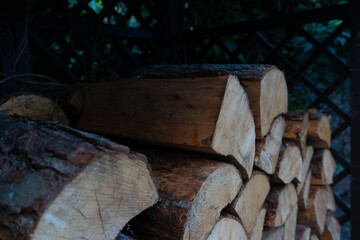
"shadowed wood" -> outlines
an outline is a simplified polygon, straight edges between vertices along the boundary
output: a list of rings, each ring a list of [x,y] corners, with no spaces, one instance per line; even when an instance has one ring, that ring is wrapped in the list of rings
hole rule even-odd
[[[47,239],[114,239],[118,233],[130,219],[158,201],[158,194],[145,156],[131,151],[126,147],[97,136],[72,129],[64,125],[32,119],[13,118],[0,114],[0,205],[0,239]]]
[[[312,174],[311,170],[309,170],[304,182],[303,183],[299,183],[297,187],[298,197],[298,201],[299,209],[303,210],[307,208],[307,203],[309,194],[311,179]]]
[[[307,140],[308,144],[312,145],[315,149],[322,148],[330,148],[331,142],[331,128],[329,120],[326,114],[320,113],[309,113],[309,118],[308,129]]]
[[[264,206],[267,211],[265,219],[264,226],[275,227],[282,226],[285,222],[288,216],[291,212],[294,206],[297,202],[297,194],[294,185],[291,183],[286,185],[272,185],[270,192],[266,199]]]
[[[305,152],[304,153],[306,143],[307,133],[308,122],[309,120],[308,113],[304,111],[300,110],[289,110],[288,112],[283,115],[286,123],[286,126],[284,134],[284,138],[287,140],[297,143],[300,148],[303,157]]]
[[[341,232],[341,227],[336,217],[330,212],[327,213],[325,228],[323,233],[319,236],[319,240],[340,240]]]
[[[284,234],[284,226],[279,226],[281,227],[264,227],[262,238],[262,240],[283,240]]]
[[[282,139],[285,128],[285,122],[282,116],[280,115],[275,118],[267,135],[262,139],[256,141],[255,160],[254,165],[269,174],[274,174],[277,163],[280,149],[282,143]]]
[[[254,223],[251,231],[248,235],[248,239],[251,240],[260,240],[262,239],[262,235],[263,231],[265,217],[266,213],[266,209],[264,208],[262,208],[259,213]]]
[[[328,149],[322,149],[324,150],[319,150],[315,152],[313,157],[311,163],[310,167],[312,171],[312,175],[311,184],[314,185],[329,185],[333,183],[333,176],[336,168],[336,164],[333,157],[331,153]]]
[[[300,182],[303,182],[304,181],[310,167],[311,162],[314,152],[314,150],[312,146],[310,145],[306,145],[304,152],[304,154],[302,166],[300,177],[302,181]]]
[[[264,137],[268,132],[272,122],[275,117],[280,114],[288,111],[288,94],[286,82],[283,72],[276,67],[271,65],[228,64],[194,64],[190,65],[158,65],[148,66],[139,70],[133,74],[133,77],[138,78],[182,78],[206,76],[216,76],[230,74],[236,75],[244,86],[246,92],[250,100],[250,106],[254,116],[256,129],[256,136],[260,139]]]
[[[271,177],[271,181],[277,183],[282,183],[287,184],[295,179],[299,182],[301,177],[302,161],[301,153],[299,147],[294,143],[286,141],[283,141],[281,146],[277,164],[276,169],[274,173]]]
[[[310,240],[311,230],[311,228],[303,225],[296,225],[296,234],[295,239],[298,240]]]
[[[270,190],[270,184],[268,178],[265,173],[259,172],[254,172],[250,179],[242,188],[233,201],[225,210],[229,212],[235,216],[239,217],[245,230],[247,234],[249,234],[258,215]]]
[[[319,234],[323,232],[325,224],[327,209],[327,202],[328,194],[326,190],[321,186],[311,186],[310,188],[308,200],[307,204],[307,208],[304,210],[299,210],[298,215],[298,223],[303,225],[308,226],[312,229],[312,233]]]
[[[223,214],[220,218],[211,232],[207,240],[247,240],[247,236],[241,224],[240,220],[233,216],[227,214]]]
[[[28,93],[20,93],[0,102],[0,111],[2,111],[8,115],[13,115],[15,114],[23,117],[27,117],[39,119],[43,120],[56,121],[65,124],[69,124],[69,120],[61,108],[54,102],[50,99],[36,94]]]
[[[89,84],[84,84],[84,99],[83,114],[78,124],[78,128],[89,131],[104,134],[108,134],[141,140],[155,144],[168,146],[195,151],[205,152],[225,156],[242,171],[242,177],[246,178],[251,175],[255,151],[255,127],[253,117],[250,110],[248,97],[235,75],[224,75],[226,76],[173,79],[135,79]]]
[[[133,219],[130,223],[136,234],[142,239],[206,239],[219,219],[221,210],[230,203],[235,197],[242,185],[242,181],[239,172],[233,165],[221,162],[209,160],[200,154],[171,151],[165,151],[163,148],[158,150],[144,151],[148,158],[153,170],[153,173],[159,183],[159,190],[160,198],[159,202]]]

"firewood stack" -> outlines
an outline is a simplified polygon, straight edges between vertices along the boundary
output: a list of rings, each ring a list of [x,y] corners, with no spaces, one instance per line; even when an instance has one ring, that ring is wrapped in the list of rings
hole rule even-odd
[[[332,213],[336,207],[330,186],[336,165],[329,150],[331,138],[330,124],[326,115],[315,111],[288,110],[288,93],[284,75],[278,68],[268,65],[166,65],[147,67],[136,72],[132,78],[110,82],[83,84],[75,95],[81,100],[77,107],[82,114],[76,127],[82,130],[106,136],[131,146],[132,150],[103,138],[55,123],[1,115],[0,140],[1,154],[9,154],[13,157],[0,161],[0,180],[0,239],[77,239],[122,239],[244,239],[249,240],[272,239],[278,240],[307,239],[340,239],[340,224]],[[33,189],[34,193],[26,197],[21,191],[27,188]]]

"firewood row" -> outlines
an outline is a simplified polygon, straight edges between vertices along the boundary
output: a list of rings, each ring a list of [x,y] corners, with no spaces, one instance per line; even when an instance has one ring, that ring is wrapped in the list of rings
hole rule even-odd
[[[51,97],[35,93],[19,93],[0,101],[0,239],[145,239],[274,240],[340,239],[340,225],[334,214],[336,207],[331,186],[336,165],[330,151],[331,139],[330,122],[326,115],[315,111],[289,110],[287,88],[284,73],[274,66],[268,65],[160,65],[146,67],[134,73],[132,78],[96,83],[87,83],[76,87],[60,101],[53,101]]]

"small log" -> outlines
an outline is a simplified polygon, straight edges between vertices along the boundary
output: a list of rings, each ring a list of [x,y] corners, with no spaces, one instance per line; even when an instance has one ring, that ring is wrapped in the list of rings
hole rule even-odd
[[[118,233],[130,219],[158,201],[158,194],[145,156],[131,151],[126,147],[97,136],[72,129],[64,125],[32,119],[14,118],[0,114],[0,204],[1,208],[0,221],[0,238],[9,240],[32,239],[114,239]]]
[[[256,136],[260,139],[264,137],[268,132],[272,122],[275,117],[280,114],[288,111],[288,97],[286,81],[283,72],[276,67],[271,65],[223,64],[222,65],[208,64],[195,64],[191,65],[156,65],[143,68],[133,74],[134,78],[188,78],[196,76],[199,77],[217,76],[227,74],[231,74],[236,75],[244,86],[246,92],[250,100],[250,106],[254,116],[256,129]]]
[[[336,204],[334,196],[332,189],[330,185],[326,185],[325,187],[327,191],[328,195],[328,202],[327,209],[331,211],[336,211]]]
[[[308,200],[307,204],[307,208],[304,210],[299,210],[298,215],[298,223],[303,225],[308,226],[312,229],[312,233],[319,234],[323,232],[325,224],[327,209],[328,194],[326,190],[322,187],[315,186],[311,186],[310,188]]]
[[[328,149],[322,149],[324,150],[320,150],[316,151],[312,159],[310,167],[312,171],[312,174],[311,185],[329,185],[333,183],[333,176],[336,168],[336,164],[331,153]]]
[[[306,226],[300,225],[296,225],[296,233],[295,240],[310,240],[311,230],[311,228]]]
[[[252,176],[249,181],[245,184],[237,195],[234,200],[234,201],[224,210],[236,216],[240,219],[247,234],[249,234],[258,215],[270,190],[270,184],[268,178],[265,173],[259,172],[254,172]]]
[[[254,223],[251,231],[248,235],[248,239],[251,240],[260,240],[262,239],[262,235],[263,231],[265,217],[266,213],[266,209],[264,208],[262,208],[259,213]]]
[[[322,148],[320,149],[326,148],[330,148],[331,142],[331,128],[329,120],[326,114],[320,113],[309,113],[309,118],[308,129],[307,140],[308,144],[312,145],[315,149]]]
[[[256,141],[255,160],[254,165],[269,174],[273,174],[275,171],[282,141],[283,134],[285,129],[285,122],[282,116],[280,115],[275,118],[267,135],[262,139]]]
[[[247,240],[247,236],[244,229],[241,224],[241,221],[235,217],[227,214],[223,215],[222,215],[211,232],[207,240]]]
[[[200,154],[160,150],[153,150],[145,151],[151,165],[153,172],[159,183],[159,187],[160,201],[152,207],[148,209],[136,217],[129,223],[136,234],[142,239],[206,239],[218,221],[223,208],[232,202],[242,185],[241,177],[238,171],[233,165],[216,161],[212,161]]]
[[[303,158],[305,152],[304,152],[306,144],[307,132],[308,122],[309,120],[308,113],[304,111],[300,110],[290,110],[285,114],[283,115],[286,123],[286,126],[284,134],[284,139],[295,142],[300,148]]]
[[[299,181],[301,180],[300,177],[302,166],[302,160],[301,153],[299,148],[295,143],[283,141],[281,146],[277,164],[275,172],[271,177],[271,181],[276,183],[280,183],[287,184],[296,179]]]
[[[61,108],[54,102],[50,99],[37,94],[27,93],[19,93],[15,95],[0,102],[0,111],[3,111],[5,114],[13,116],[15,114],[23,117],[27,117],[44,120],[52,121],[56,121],[60,123],[69,125],[69,120]]]
[[[298,184],[297,188],[298,196],[298,201],[299,209],[301,210],[305,210],[307,207],[307,203],[309,194],[311,179],[312,174],[311,170],[309,170],[304,182],[299,184]]]
[[[291,212],[285,222],[284,227],[284,240],[295,240],[296,232],[296,226],[298,209],[298,205],[296,204],[295,204]]]
[[[336,217],[330,212],[329,211],[326,218],[326,222],[324,232],[319,236],[319,240],[340,240],[341,232],[341,227]]]
[[[299,182],[303,182],[308,172],[311,162],[314,152],[314,150],[312,146],[310,145],[306,145],[304,152],[303,159],[302,167],[300,177],[302,181]]]
[[[275,227],[282,226],[285,222],[288,216],[291,212],[294,206],[297,202],[297,194],[294,185],[291,183],[284,186],[282,185],[272,185],[270,192],[265,201],[264,206],[267,211],[265,219],[264,226]]]
[[[237,77],[229,74],[215,77],[198,77],[194,74],[191,78],[169,79],[136,79],[97,83],[84,85],[84,99],[83,114],[78,124],[78,128],[92,132],[145,141],[157,145],[169,146],[188,150],[205,152],[222,156],[228,156],[226,159],[238,167],[242,172],[242,177],[246,178],[251,175],[255,152],[255,128],[254,121],[247,96]]]

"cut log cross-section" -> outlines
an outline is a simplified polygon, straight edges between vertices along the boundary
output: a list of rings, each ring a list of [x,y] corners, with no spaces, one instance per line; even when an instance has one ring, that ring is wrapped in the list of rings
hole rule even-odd
[[[192,65],[159,65],[149,66],[139,70],[133,76],[136,78],[172,78],[176,77],[213,76],[228,74],[236,75],[244,86],[247,94],[249,96],[251,109],[254,115],[256,130],[256,135],[258,139],[263,138],[268,132],[272,123],[274,118],[280,114],[287,112],[288,108],[288,94],[286,82],[283,72],[276,67],[271,65],[223,64],[224,65],[206,64],[198,65],[194,64]]]
[[[240,189],[242,182],[239,172],[233,165],[216,161],[211,161],[207,158],[199,154],[160,150],[153,150],[146,152],[154,174],[157,179],[159,186],[160,201],[152,207],[146,210],[135,218],[129,223],[141,239],[195,239],[197,240],[206,239],[219,219],[222,209],[226,206],[233,200]]]
[[[294,185],[292,183],[285,185],[273,185],[267,198],[264,205],[267,211],[265,219],[264,226],[275,227],[282,226],[285,222],[288,216],[297,202],[297,194]]]
[[[330,123],[328,118],[325,114],[319,113],[309,113],[309,117],[308,130],[307,138],[308,144],[312,145],[315,149],[322,148],[330,148],[331,142],[331,128]]]
[[[256,141],[255,162],[254,161],[255,166],[259,168],[269,174],[274,174],[277,163],[283,136],[285,128],[285,121],[281,115],[275,118],[267,135],[262,139]]]
[[[307,203],[309,194],[311,179],[312,174],[311,170],[309,170],[303,183],[299,183],[297,186],[298,197],[298,201],[299,209],[303,210],[307,208]]]
[[[260,172],[254,172],[252,176],[248,182],[243,186],[239,193],[234,200],[226,210],[232,214],[239,217],[247,234],[250,233],[261,209],[268,194],[270,189],[270,184],[268,178],[264,173]]]
[[[305,148],[303,158],[302,167],[300,177],[302,181],[299,182],[303,182],[304,181],[309,169],[314,152],[314,150],[312,146],[311,145],[307,145]]]
[[[296,234],[295,239],[298,240],[310,240],[311,230],[311,228],[306,226],[301,225],[297,225],[296,228]]]
[[[84,84],[84,99],[83,114],[78,125],[80,129],[103,134],[108,134],[146,141],[154,144],[174,147],[188,150],[205,152],[224,156],[242,171],[242,177],[246,178],[251,175],[255,152],[255,127],[247,96],[237,77],[233,75],[206,77],[195,77],[196,73],[192,78],[156,79],[136,79],[90,84]]]
[[[288,184],[295,179],[299,182],[301,179],[302,160],[301,153],[299,147],[295,143],[283,141],[281,146],[277,164],[275,172],[271,177],[272,182]]]
[[[223,214],[220,218],[211,232],[211,233],[207,239],[208,240],[247,240],[247,236],[241,224],[241,221],[235,217],[232,216],[227,214]]]
[[[158,199],[158,194],[145,156],[131,151],[126,147],[97,136],[72,129],[64,125],[32,119],[14,118],[0,114],[0,184],[0,233],[1,239],[100,239],[114,239],[118,233],[129,220],[148,207],[156,203]]]
[[[264,208],[262,208],[259,213],[255,221],[251,231],[248,235],[248,239],[251,240],[260,240],[262,239],[262,235],[263,231],[265,217],[266,213],[266,209]]]
[[[286,123],[286,129],[285,127],[284,137],[286,140],[293,141],[298,144],[302,153],[302,156],[304,156],[304,152],[306,143],[307,134],[308,120],[309,120],[307,112],[299,110],[291,110],[284,114],[284,118]]]
[[[44,120],[55,121],[65,124],[69,124],[69,120],[61,108],[54,102],[50,99],[46,97],[41,96],[37,94],[27,93],[19,93],[7,99],[0,101],[0,111],[2,111],[8,115],[13,115],[15,114],[23,117],[27,117]]]
[[[333,176],[336,168],[336,164],[333,157],[331,153],[328,149],[323,149],[325,150],[319,150],[315,152],[313,157],[311,163],[310,167],[312,171],[312,175],[311,184],[314,185],[329,185],[333,183]]]
[[[337,219],[332,213],[328,212],[326,219],[326,222],[324,232],[319,236],[319,240],[340,240],[341,231],[341,227]]]
[[[307,226],[311,227],[313,233],[317,234],[321,234],[324,229],[327,211],[327,202],[328,194],[326,190],[321,186],[311,186],[309,191],[308,204],[307,208],[304,210],[299,210],[298,215],[298,223]]]

